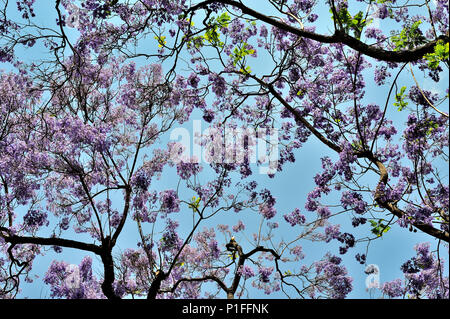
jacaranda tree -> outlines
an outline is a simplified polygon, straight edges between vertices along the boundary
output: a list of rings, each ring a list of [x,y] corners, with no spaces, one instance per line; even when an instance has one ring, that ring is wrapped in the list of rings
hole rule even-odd
[[[418,256],[398,262],[405,276],[379,286],[384,297],[449,298],[449,282],[443,264],[448,255],[449,229],[448,131],[449,6],[447,0],[326,0],[222,0],[58,0],[54,1],[0,0],[0,252],[0,297],[20,297],[21,283],[35,281],[37,285],[48,285],[54,298],[221,298],[250,297],[259,289],[269,294],[280,291],[293,298],[345,298],[352,289],[352,280],[339,255],[356,254],[354,247],[383,239],[392,228],[398,228],[411,238],[425,232],[431,242],[414,246]],[[270,178],[288,170],[294,179],[305,168],[293,163],[311,139],[327,150],[314,156],[322,165],[306,198],[291,198],[298,208],[289,213],[276,211],[279,204],[271,191],[272,183],[256,181],[261,168]],[[167,138],[170,132],[196,119],[209,126],[208,134],[197,135],[196,145],[206,149],[203,159],[190,152],[195,146]],[[301,247],[306,243],[331,245],[320,259],[307,263]],[[33,276],[33,266],[49,251],[60,253],[40,280]],[[76,267],[60,260],[72,250],[82,251],[86,256]],[[158,178],[169,171],[177,172],[168,189],[157,187]],[[241,216],[238,224],[216,222],[230,216]],[[355,255],[360,264],[366,264],[367,253]],[[335,223],[338,214],[350,221],[347,225]],[[254,153],[256,145],[264,147],[265,157]],[[432,82],[436,90],[424,89],[424,81]],[[94,260],[98,261],[100,273],[94,271]],[[255,232],[251,231],[256,215],[258,222]],[[288,226],[291,237],[282,237]],[[377,270],[368,266],[367,274]]]

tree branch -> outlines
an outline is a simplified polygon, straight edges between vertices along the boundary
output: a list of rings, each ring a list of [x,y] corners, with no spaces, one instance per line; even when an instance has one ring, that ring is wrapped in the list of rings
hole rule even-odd
[[[265,15],[244,5],[240,2],[229,0],[206,0],[188,9],[188,13],[204,8],[210,4],[215,3],[220,3],[232,6],[239,9],[244,13],[278,28],[299,36],[323,43],[341,43],[365,55],[379,60],[391,62],[410,62],[419,60],[426,54],[434,52],[434,48],[439,40],[443,40],[445,44],[449,42],[449,35],[442,35],[424,45],[415,48],[410,50],[400,51],[390,51],[369,45],[339,30],[335,31],[334,35],[328,36],[300,29]]]
[[[20,236],[18,236],[10,233],[8,229],[0,226],[0,232],[4,232],[8,235],[1,234],[5,241],[13,245],[22,244],[50,245],[58,246],[62,247],[78,249],[92,252],[96,254],[100,255],[101,251],[100,247],[94,244],[89,244],[77,241],[66,239],[53,237],[51,238]]]

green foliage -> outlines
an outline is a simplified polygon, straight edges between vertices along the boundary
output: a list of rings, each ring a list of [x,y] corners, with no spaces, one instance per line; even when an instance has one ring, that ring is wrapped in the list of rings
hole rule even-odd
[[[394,106],[398,107],[398,111],[402,111],[408,104],[408,103],[405,99],[406,95],[405,97],[406,86],[402,86],[399,93],[396,94],[395,98],[396,102],[394,102]]]
[[[195,211],[196,209],[197,211],[200,205],[200,202],[201,198],[196,198],[195,196],[193,197],[192,198],[190,205],[189,203],[189,208],[193,209]]]
[[[166,39],[166,36],[156,36],[154,37],[158,42],[158,47],[160,48],[164,46],[167,42],[165,39]]]
[[[405,48],[412,49],[417,46],[426,43],[425,38],[419,28],[419,27],[422,22],[421,20],[415,22],[411,25],[406,27],[401,31],[399,35],[394,35],[391,39],[393,43],[397,46],[395,47],[394,51],[399,51]]]
[[[231,19],[227,12],[225,12],[218,17],[216,19],[217,24],[221,27],[228,27],[229,23],[230,23]]]
[[[247,43],[243,42],[240,46],[235,47],[231,55],[231,57],[233,60],[233,65],[236,66],[239,64],[241,65],[240,72],[247,74],[251,72],[251,70],[249,66],[245,66],[245,57],[254,53],[256,51],[253,49],[249,49]]]
[[[369,221],[372,227],[371,232],[378,237],[381,237],[382,235],[390,230],[390,227],[386,224],[383,223],[384,220],[382,219],[377,220],[379,221],[369,220]]]
[[[218,17],[216,18],[212,18],[208,21],[210,26],[203,37],[208,42],[216,46],[223,47],[224,43],[220,40],[220,33],[218,32],[219,28],[227,28],[231,19],[227,12],[225,12]]]
[[[437,129],[439,126],[439,124],[431,120],[430,119],[427,123],[427,128],[426,135],[428,136],[432,134],[433,130]]]
[[[351,15],[346,8],[341,8],[337,13],[337,18],[346,33],[352,31],[357,39],[360,39],[363,28],[369,24],[367,20],[363,18],[364,14],[361,10],[354,16]],[[334,20],[334,15],[333,18]]]
[[[449,59],[449,43],[444,43],[444,41],[443,40],[439,40],[436,45],[433,53],[426,54],[424,57],[428,62],[428,66],[432,69],[436,69],[441,61],[448,61]]]
[[[297,96],[302,97],[303,97],[306,92],[304,91],[306,90],[301,89],[297,92]]]
[[[214,46],[222,48],[224,44],[220,39],[220,31],[219,33],[220,28],[227,28],[231,20],[231,19],[226,11],[219,16],[210,18],[207,23],[207,28],[204,35],[202,35],[190,38],[187,42],[188,48],[194,46],[198,49],[202,47],[206,42]],[[190,25],[193,25],[192,21]]]
[[[363,149],[363,145],[361,140],[356,140],[358,141],[354,141],[351,143],[351,147],[352,146],[354,150],[361,150]]]

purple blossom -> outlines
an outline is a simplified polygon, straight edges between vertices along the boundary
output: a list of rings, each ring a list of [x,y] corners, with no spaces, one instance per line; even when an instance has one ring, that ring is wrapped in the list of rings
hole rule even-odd
[[[92,273],[92,259],[89,257],[85,257],[81,262],[79,266],[74,265],[70,265],[64,262],[53,261],[45,275],[44,282],[50,286],[51,292],[50,296],[56,298],[79,299],[96,299],[105,298],[101,290],[100,284],[96,277]]]
[[[262,25],[260,28],[260,36],[264,38],[268,36],[268,31],[266,27],[267,26]]]
[[[196,175],[200,172],[202,171],[202,167],[197,163],[193,161],[189,162],[184,162],[182,161],[177,164],[177,173],[179,177],[185,180],[186,180],[190,178],[191,176]]]
[[[214,111],[210,110],[204,110],[204,113],[203,118],[206,122],[210,123],[214,120],[215,114],[214,116]]]
[[[382,66],[380,67],[376,67],[375,70],[375,83],[380,86],[385,84],[386,78],[388,78],[391,74],[387,71],[387,67],[386,66]]]
[[[215,93],[217,97],[219,97],[220,98],[224,96],[226,91],[226,83],[225,79],[221,76],[213,73],[211,73],[208,78],[208,80],[211,84],[213,93]]]
[[[290,251],[292,254],[296,256],[296,259],[304,259],[305,255],[304,255],[302,246],[296,245],[298,246],[293,247]]]
[[[352,218],[352,226],[354,227],[358,227],[359,225],[363,225],[365,224],[367,220],[366,218],[365,218],[356,217]]]
[[[316,270],[317,274],[321,274],[323,276],[323,280],[329,285],[329,293],[331,298],[338,299],[342,299],[346,297],[348,293],[350,293],[353,288],[352,283],[352,278],[347,275],[347,271],[345,267],[340,265],[342,260],[338,257],[328,255],[326,259],[315,263]]]
[[[311,14],[307,16],[309,17],[307,18],[308,22],[312,23],[316,21],[318,19],[318,15],[314,13]]]
[[[366,255],[364,254],[359,254],[359,253],[355,255],[356,260],[361,264],[365,264],[366,262]]]
[[[297,208],[289,214],[286,214],[283,216],[286,221],[292,226],[304,224],[306,220],[305,216],[301,214],[299,209]]]
[[[245,230],[245,227],[244,223],[240,220],[239,220],[237,225],[233,226],[232,228],[234,232],[237,232]]]
[[[417,244],[414,248],[416,251],[416,255],[404,263],[401,267],[402,272],[405,274],[405,288],[401,290],[400,281],[396,281],[397,285],[391,284],[385,289],[387,289],[386,293],[391,292],[392,297],[399,296],[400,291],[402,291],[402,295],[408,293],[415,297],[421,297],[424,295],[429,298],[433,299],[438,298],[448,298],[449,294],[448,282],[449,282],[448,276],[443,276],[443,260],[436,260],[434,253],[431,252],[429,243]],[[390,291],[391,285],[394,292]]]
[[[42,212],[38,210],[29,210],[25,215],[23,219],[24,219],[24,225],[26,229],[30,231],[35,230],[43,226],[47,226],[49,225],[49,221],[47,219],[47,214]]]
[[[342,206],[346,209],[351,208],[358,214],[364,214],[367,208],[367,204],[362,198],[362,194],[351,191],[346,191],[342,193],[341,202]]]
[[[200,81],[200,79],[196,73],[191,73],[188,78],[187,81],[190,86],[194,88],[197,88]]]
[[[325,239],[327,243],[334,239],[335,239],[339,238],[340,232],[340,225],[330,225],[325,228]]]
[[[400,297],[404,295],[404,289],[402,286],[402,282],[399,278],[389,282],[384,283],[381,288],[383,293],[392,298]]]
[[[178,212],[179,212],[180,208],[179,207],[179,200],[176,191],[172,190],[166,190],[159,193],[161,204],[161,210],[167,213]]]
[[[320,206],[317,210],[318,215],[323,219],[327,219],[331,216],[331,212],[328,207],[322,206]]]
[[[238,270],[238,273],[243,277],[245,278],[243,279],[248,279],[255,276],[255,274],[252,268],[248,266],[244,265],[245,266],[241,266]]]
[[[384,19],[388,17],[389,16],[389,12],[387,7],[386,4],[380,4],[378,8],[377,15],[380,19]]]
[[[214,258],[218,258],[220,254],[220,250],[218,246],[218,242],[214,239],[210,241],[208,245],[211,253],[211,257]]]
[[[269,278],[272,273],[274,269],[273,267],[259,267],[258,271],[259,275],[259,278],[262,282],[267,283],[271,280]]]
[[[273,218],[276,214],[277,213],[275,208],[272,206],[266,204],[263,204],[259,205],[259,212],[265,217],[263,218],[269,219]]]
[[[414,102],[419,105],[427,107],[431,106],[430,105],[430,103],[435,103],[438,99],[439,98],[437,94],[434,94],[429,91],[420,88],[414,85],[410,88],[409,94],[409,98]]]

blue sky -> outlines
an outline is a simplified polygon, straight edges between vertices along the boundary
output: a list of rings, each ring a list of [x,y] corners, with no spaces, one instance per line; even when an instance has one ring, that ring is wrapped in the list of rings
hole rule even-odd
[[[304,146],[295,152],[297,162],[284,165],[284,169],[272,179],[265,175],[254,175],[260,186],[269,188],[277,200],[277,220],[281,226],[277,231],[287,239],[295,236],[296,230],[283,221],[282,216],[299,207],[309,221],[316,216],[305,211],[304,207],[307,194],[314,188],[313,176],[322,169],[320,158],[326,155],[333,156],[328,149],[312,136]],[[381,283],[403,277],[399,266],[414,255],[414,243],[431,242],[434,248],[436,241],[428,235],[419,232],[414,234],[395,226],[385,235],[371,244],[367,264],[375,264],[379,266]],[[364,244],[359,244],[342,257],[350,275],[354,278],[353,284],[354,288],[348,298],[369,298],[365,283],[367,277],[364,272],[365,266],[359,264],[354,258],[354,254],[366,252]],[[53,259],[66,261],[77,265],[86,254],[72,249],[64,249],[63,254],[56,254],[50,249],[46,256],[38,257],[33,267],[34,273],[42,277]],[[293,267],[300,267],[304,263],[308,264],[322,257],[327,250],[337,255],[339,243],[333,242],[328,244],[322,243],[301,242],[306,255],[306,259]],[[252,221],[246,225],[258,225],[260,218],[257,214],[249,212],[239,213],[229,212],[213,218],[206,226],[226,223],[231,226],[236,224],[238,220]],[[376,87],[370,80],[372,74],[367,74],[367,86],[365,103],[375,103],[384,105],[389,83],[382,87]],[[129,221],[126,225],[114,253],[127,248],[136,248],[137,232],[136,224]],[[31,284],[24,284],[20,297],[44,298],[49,296],[49,288],[38,280]],[[176,188],[176,176],[174,168],[170,168],[163,173],[161,180],[154,180],[151,187],[157,191]],[[371,231],[368,223],[356,229],[351,228],[351,215],[346,214],[332,219],[332,223],[341,223],[344,230],[355,231],[355,237],[366,236]],[[39,21],[54,27],[53,6],[46,7],[38,3],[35,6],[37,18],[46,17]],[[260,56],[248,61],[254,72],[262,72],[269,68],[268,57]],[[186,233],[191,229],[189,210],[185,207],[179,214],[180,220],[180,231]],[[388,115],[402,125],[397,126],[399,133],[404,122],[404,115],[396,111],[394,107],[390,107]],[[268,296],[254,289],[250,296],[254,298],[284,298],[282,292]],[[399,79],[399,85],[413,86],[411,75],[405,70]],[[201,120],[202,112],[194,111],[191,121],[182,125],[192,133],[192,120]],[[37,47],[22,53],[33,59],[42,54]],[[329,21],[330,15],[326,6],[318,13],[322,22]],[[200,176],[200,180],[209,180],[214,177],[206,166]],[[97,256],[91,255],[95,261],[94,266],[98,277],[103,271]],[[442,90],[446,87],[435,87],[433,83],[423,82],[424,88],[430,90]],[[317,31],[325,33],[329,32],[330,23],[318,23],[322,27]],[[192,193],[182,190],[179,196],[186,200],[192,198]],[[341,198],[333,194],[327,198],[328,202],[338,203]],[[248,2],[259,9],[266,10],[268,8],[261,8],[260,1],[253,0]],[[237,240],[245,247],[247,239],[238,233]],[[142,48],[154,49],[155,43],[149,41]],[[448,273],[448,251],[445,247],[441,252],[446,255],[446,269]],[[170,131],[161,141],[161,146],[169,140]],[[10,69],[9,65],[0,65],[0,69]],[[448,83],[448,73],[441,83]],[[448,179],[448,167],[443,167],[446,173]],[[207,128],[205,122],[202,128]],[[254,165],[252,170],[257,171]],[[208,103],[213,103],[209,98]],[[375,176],[372,183],[376,182]],[[251,236],[250,230],[247,236]]]

